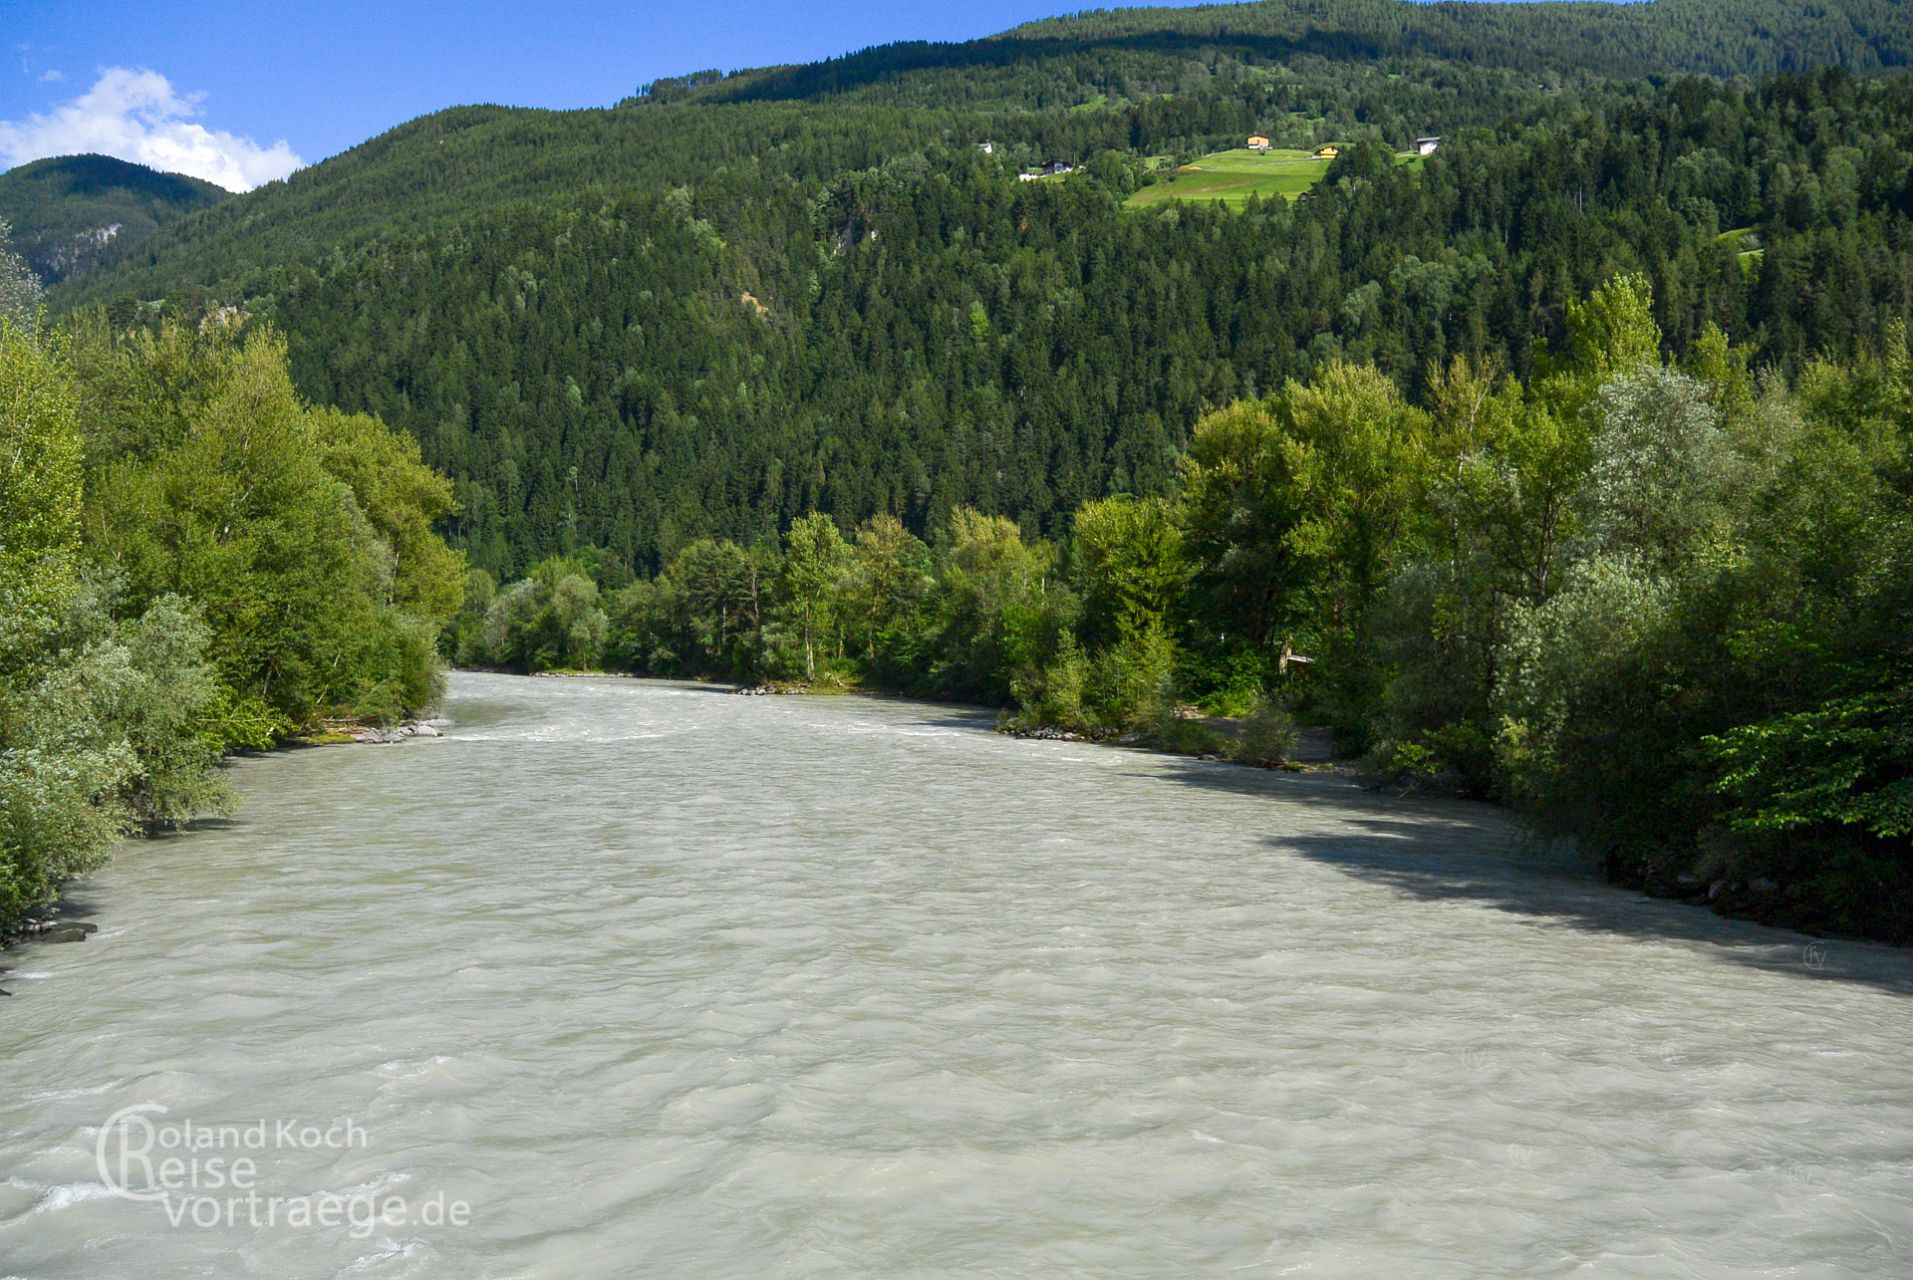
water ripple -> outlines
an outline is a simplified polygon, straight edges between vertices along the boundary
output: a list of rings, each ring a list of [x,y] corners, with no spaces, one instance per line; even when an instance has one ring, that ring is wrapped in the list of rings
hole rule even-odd
[[[459,675],[443,740],[299,752],[236,763],[242,819],[183,838],[134,845],[78,894],[103,927],[88,943],[16,954],[0,1037],[0,1271],[27,1275],[570,1276],[1799,1275],[1913,1274],[1913,956],[1740,924],[1608,889],[1485,807],[1372,798],[1340,781],[993,736],[970,713],[890,701],[727,698],[695,685]],[[364,1147],[265,1152],[260,1179],[273,1194],[442,1195],[470,1203],[470,1225],[169,1227],[161,1207],[111,1197],[94,1168],[93,1144],[111,1112],[144,1101],[207,1125],[266,1116],[358,1124]]]

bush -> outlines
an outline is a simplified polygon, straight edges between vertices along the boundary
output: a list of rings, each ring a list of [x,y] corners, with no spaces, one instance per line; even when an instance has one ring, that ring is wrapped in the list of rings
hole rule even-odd
[[[1239,647],[1223,651],[1184,650],[1179,653],[1175,672],[1178,688],[1207,714],[1238,717],[1249,714],[1263,694],[1264,687],[1277,677],[1274,662],[1250,648]]]
[[[1160,712],[1159,702],[1165,689],[1174,690],[1175,649],[1167,634],[1155,628],[1130,635],[1097,653],[1089,664],[1084,696],[1093,717],[1109,728],[1141,729],[1141,721]]]
[[[1089,666],[1073,636],[1065,631],[1059,639],[1056,656],[1038,672],[1021,674],[1012,679],[1012,689],[1019,711],[1013,722],[1020,727],[1055,727],[1080,732],[1094,728],[1082,701]]]
[[[1278,767],[1290,762],[1298,737],[1298,730],[1287,708],[1277,700],[1262,696],[1240,723],[1240,733],[1231,750],[1231,757],[1239,763],[1264,768]]]
[[[1198,720],[1188,718],[1178,698],[1174,681],[1165,673],[1143,700],[1131,723],[1131,731],[1139,743],[1179,754],[1198,755],[1220,754],[1225,745],[1219,735]]]
[[[33,669],[0,686],[0,907],[2,922],[52,897],[61,881],[99,866],[119,839],[145,826],[176,824],[199,813],[226,811],[232,798],[214,771],[225,743],[206,728],[220,688],[206,656],[208,629],[193,607],[175,595],[162,597],[137,619],[115,624],[108,614],[111,592],[86,579]]]

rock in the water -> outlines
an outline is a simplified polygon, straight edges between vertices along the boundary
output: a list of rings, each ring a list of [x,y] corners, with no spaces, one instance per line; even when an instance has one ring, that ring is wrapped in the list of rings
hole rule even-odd
[[[84,941],[94,927],[74,924],[56,924],[42,929],[37,936],[40,941],[48,943],[64,943]]]
[[[426,738],[437,738],[443,736],[438,728],[427,722],[421,722],[411,727],[412,736]]]

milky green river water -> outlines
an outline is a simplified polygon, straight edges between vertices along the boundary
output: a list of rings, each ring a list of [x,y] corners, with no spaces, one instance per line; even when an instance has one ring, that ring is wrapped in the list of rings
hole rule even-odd
[[[1484,807],[1375,798],[1341,781],[991,734],[971,712],[865,699],[740,698],[686,685],[459,675],[444,740],[286,752],[233,767],[245,808],[232,825],[130,847],[77,893],[102,930],[86,944],[15,949],[0,1006],[0,1276],[1777,1276],[1913,1276],[1913,955],[1734,923],[1604,887],[1526,847],[1504,815]],[[114,1114],[144,1104],[148,1143],[294,1121],[253,1152],[247,1191],[305,1219],[251,1218],[170,1173],[112,1164],[137,1134]],[[370,1223],[358,1207],[397,1199],[405,1208]],[[181,1158],[209,1180],[215,1151]]]

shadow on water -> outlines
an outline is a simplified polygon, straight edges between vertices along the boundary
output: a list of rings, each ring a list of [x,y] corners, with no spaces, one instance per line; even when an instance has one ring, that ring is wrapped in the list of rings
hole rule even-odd
[[[1746,967],[1799,977],[1865,984],[1894,994],[1913,995],[1913,954],[1878,943],[1814,937],[1783,928],[1719,916],[1698,906],[1652,897],[1604,882],[1592,868],[1554,851],[1546,842],[1524,832],[1512,813],[1474,802],[1396,797],[1365,791],[1342,779],[1275,773],[1220,764],[1170,760],[1137,775],[1238,795],[1279,796],[1285,805],[1321,806],[1339,811],[1348,830],[1335,832],[1264,836],[1268,848],[1298,855],[1417,901],[1465,901],[1551,925],[1592,933],[1692,944]]]
[[[746,686],[728,682],[712,681],[667,680],[656,680],[655,683],[667,684],[674,690],[679,692],[731,696],[742,696]],[[633,680],[647,680],[652,678],[623,676],[615,675],[588,677]]]
[[[960,710],[941,710],[921,717],[919,723],[930,727],[956,729],[994,731],[1001,713],[987,708],[978,708],[967,714]]]

